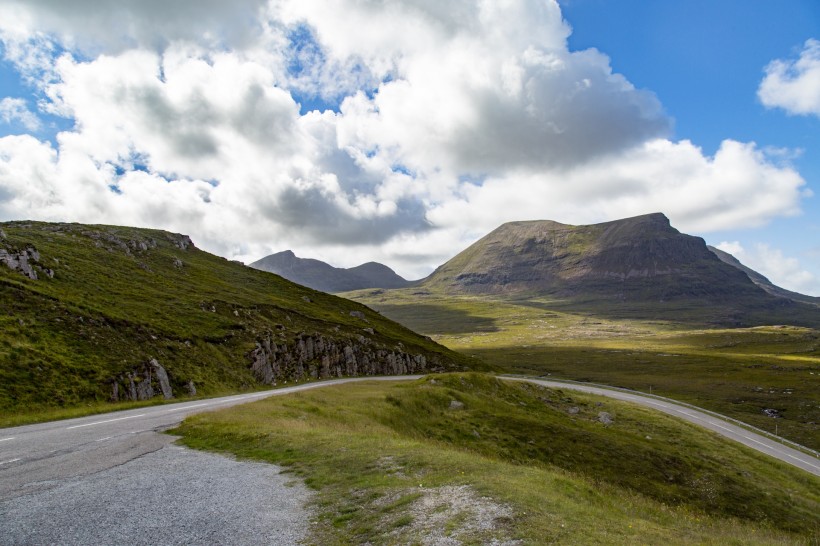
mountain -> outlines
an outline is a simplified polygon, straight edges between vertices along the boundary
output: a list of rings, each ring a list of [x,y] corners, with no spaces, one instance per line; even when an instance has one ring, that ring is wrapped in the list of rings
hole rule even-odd
[[[145,400],[157,396],[228,393],[276,383],[342,375],[380,375],[462,368],[471,361],[389,320],[361,304],[299,286],[279,277],[198,250],[187,236],[155,230],[107,226],[29,222],[0,223],[0,413],[79,405],[97,401]]]
[[[784,289],[774,284],[766,277],[743,264],[731,254],[712,246],[706,247],[717,256],[722,261],[746,273],[750,280],[756,285],[771,295],[792,300],[820,306],[820,298],[806,295]]]
[[[370,262],[351,268],[337,268],[319,260],[298,258],[292,251],[289,250],[270,255],[251,264],[250,267],[277,274],[291,281],[323,292],[334,293],[371,288],[400,288],[408,286],[412,283],[404,279],[387,266],[374,262]]]
[[[656,213],[601,224],[576,226],[549,221],[510,222],[501,226],[440,267],[420,283],[421,288],[448,294],[479,294],[517,298],[548,297],[580,311],[604,312],[611,315],[650,319],[665,318],[702,320],[729,325],[755,324],[777,322],[806,325],[820,324],[818,310],[791,299],[773,296],[756,285],[745,272],[720,260],[700,238],[680,233],[663,214]]]

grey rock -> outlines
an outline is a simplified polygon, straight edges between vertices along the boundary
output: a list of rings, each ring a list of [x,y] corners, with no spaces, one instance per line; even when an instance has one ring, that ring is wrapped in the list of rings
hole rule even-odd
[[[349,315],[352,317],[361,319],[365,319],[365,314],[359,311],[350,311]]]
[[[312,299],[307,296],[302,296],[302,298],[301,299],[307,303],[312,303]]]
[[[422,373],[433,370],[437,363],[420,354],[412,355],[403,351],[391,350],[370,340],[356,336],[348,338],[331,338],[318,334],[309,335],[301,333],[290,343],[283,340],[274,343],[274,333],[268,332],[257,340],[256,346],[248,355],[251,370],[257,379],[266,384],[275,384],[279,381],[348,376],[389,375],[399,375],[411,373]]]
[[[183,268],[184,264],[180,259],[175,257],[173,261],[173,265],[178,269],[179,269]]]
[[[195,385],[193,381],[194,380],[189,380],[186,386],[188,390],[190,396],[196,396],[197,392]]]
[[[779,412],[779,410],[771,408],[766,408],[762,410],[765,415],[772,418],[780,418],[781,416]]]
[[[38,276],[30,261],[38,262],[40,258],[40,254],[33,247],[29,247],[20,252],[15,252],[0,248],[0,262],[13,271],[19,272],[32,280],[37,280]]]
[[[7,236],[5,232],[1,229],[0,230],[0,239],[7,239]]]
[[[464,408],[465,407],[464,403],[461,402],[457,400],[451,400],[449,407],[450,410],[459,410]]]
[[[576,415],[580,412],[580,408],[576,406],[572,407],[571,407],[567,410],[570,415]]]
[[[149,364],[156,374],[157,379],[159,383],[162,394],[165,399],[169,399],[173,398],[173,394],[167,373],[163,366],[155,359],[150,359]]]
[[[598,421],[607,426],[611,425],[614,421],[613,417],[607,412],[599,412],[598,417]]]

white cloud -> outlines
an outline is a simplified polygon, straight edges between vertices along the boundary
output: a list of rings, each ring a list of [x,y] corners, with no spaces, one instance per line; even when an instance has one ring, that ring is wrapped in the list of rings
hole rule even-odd
[[[31,112],[28,108],[25,99],[6,97],[0,100],[0,120],[9,125],[16,123],[20,124],[26,129],[33,132],[38,131],[41,127],[41,123],[37,115]]]
[[[737,241],[721,243],[716,247],[731,254],[745,265],[767,277],[775,285],[800,293],[810,295],[820,295],[820,278],[803,267],[798,259],[784,255],[782,251],[766,243],[755,243],[749,251]]]
[[[291,0],[94,2],[0,0],[0,35],[6,57],[37,85],[45,98],[39,108],[75,123],[51,144],[26,136],[0,138],[0,219],[26,218],[114,223],[157,227],[190,233],[201,247],[247,261],[286,248],[348,266],[372,259],[388,262],[407,276],[419,277],[503,221],[544,218],[573,223],[589,223],[656,211],[666,212],[678,229],[700,231],[760,225],[776,217],[797,213],[806,190],[801,175],[754,144],[726,140],[714,156],[706,156],[694,143],[667,140],[671,123],[653,93],[634,88],[624,76],[613,73],[607,56],[595,50],[572,52],[566,47],[569,30],[555,1],[529,0],[435,2],[430,0]],[[307,97],[341,98],[339,111],[300,113],[297,101]]]
[[[780,107],[793,114],[820,116],[820,41],[813,39],[809,39],[805,43],[798,59],[794,60],[774,60],[765,69],[766,74],[758,90],[758,95],[763,104],[769,107]]]

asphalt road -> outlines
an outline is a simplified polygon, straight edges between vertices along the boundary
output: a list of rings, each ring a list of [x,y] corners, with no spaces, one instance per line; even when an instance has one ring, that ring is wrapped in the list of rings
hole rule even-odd
[[[600,395],[649,407],[699,425],[740,443],[818,476],[820,476],[820,459],[787,446],[765,436],[755,433],[712,414],[696,410],[690,407],[679,405],[667,400],[643,395],[574,383],[526,378],[503,377],[505,380],[526,381],[552,388],[574,390],[596,395]]]
[[[242,492],[254,487],[241,483],[241,476],[250,476],[251,483],[258,484],[257,469],[210,454],[195,453],[172,445],[174,437],[158,432],[170,428],[189,415],[279,395],[349,382],[379,380],[388,381],[416,379],[420,375],[339,379],[229,397],[164,405],[0,430],[0,544],[117,544],[124,540],[134,544],[219,543],[226,532],[236,533],[261,526],[274,534],[251,534],[246,542],[233,540],[235,544],[255,544],[261,536],[280,544],[298,543],[310,516],[303,506],[309,491],[282,488],[287,480],[264,479],[272,486],[256,497]],[[553,388],[575,390],[643,405],[695,423],[820,477],[820,460],[712,415],[663,399],[581,384],[526,378],[503,378],[509,380],[527,381]],[[237,531],[224,523],[229,509],[237,513],[228,518]],[[157,535],[171,527],[181,535]]]
[[[171,428],[191,414],[223,408],[272,396],[283,395],[310,389],[365,380],[410,380],[421,376],[348,378],[311,383],[261,392],[182,403],[170,404],[19,427],[0,429],[0,502],[9,499],[55,487],[62,480],[96,473],[158,450],[174,441],[174,437],[154,432]]]

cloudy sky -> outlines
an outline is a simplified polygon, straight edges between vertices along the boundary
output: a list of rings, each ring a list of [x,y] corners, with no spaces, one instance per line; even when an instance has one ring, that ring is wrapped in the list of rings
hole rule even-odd
[[[31,219],[155,227],[190,234],[200,248],[244,262],[287,249],[344,267],[376,259],[410,278],[420,277],[504,221],[537,219],[584,224],[661,211],[682,231],[703,236],[786,288],[820,296],[820,5],[814,0],[620,0],[232,0],[0,0],[0,220]]]

